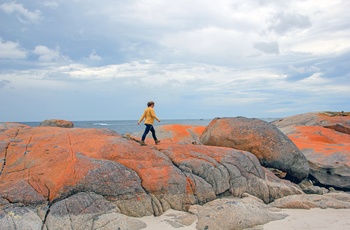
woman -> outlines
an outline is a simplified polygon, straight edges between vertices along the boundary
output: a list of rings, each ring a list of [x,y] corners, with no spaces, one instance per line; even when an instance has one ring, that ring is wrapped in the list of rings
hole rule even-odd
[[[145,126],[145,130],[142,136],[141,142],[141,146],[145,146],[146,145],[144,141],[149,131],[151,131],[153,139],[154,139],[156,145],[159,144],[160,141],[157,139],[155,130],[153,126],[154,122],[154,120],[158,120],[156,121],[160,122],[160,120],[156,115],[153,108],[154,108],[154,103],[155,102],[151,101],[147,103],[147,106],[149,106],[145,109],[143,114],[138,122],[138,125],[145,119],[144,123],[146,127]]]

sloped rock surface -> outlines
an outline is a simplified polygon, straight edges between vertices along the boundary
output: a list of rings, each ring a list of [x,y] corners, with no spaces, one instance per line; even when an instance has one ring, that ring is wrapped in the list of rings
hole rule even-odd
[[[199,138],[207,126],[193,125],[171,124],[168,125],[164,125],[158,126],[155,127],[157,138],[163,143],[171,143],[192,144],[201,144]],[[143,133],[143,131],[127,135],[125,136],[128,136],[135,140],[140,140]],[[154,142],[151,136],[151,133],[149,133],[145,141],[147,143],[154,143]]]
[[[310,174],[313,180],[322,185],[327,186],[331,186],[346,190],[350,190],[350,137],[345,127],[349,126],[350,122],[350,116],[329,116],[323,113],[307,113],[289,117],[273,123],[284,132],[288,133],[288,136],[305,155],[309,163],[310,169]]]
[[[234,118],[219,118],[215,119],[207,126],[200,139],[201,143],[208,145],[228,147],[248,151],[254,154],[259,160],[261,164],[266,167],[279,169],[287,173],[287,177],[296,182],[300,182],[304,178],[308,176],[309,168],[307,161],[304,155],[295,145],[290,139],[273,125],[264,121],[257,119],[250,119],[243,117],[238,117]]]

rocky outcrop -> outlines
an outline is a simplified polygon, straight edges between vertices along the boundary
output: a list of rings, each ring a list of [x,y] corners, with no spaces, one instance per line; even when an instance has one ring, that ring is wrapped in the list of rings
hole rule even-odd
[[[268,205],[272,207],[282,208],[295,209],[300,209],[321,208],[348,209],[350,208],[350,204],[349,200],[350,198],[350,194],[344,193],[326,193],[328,194],[320,195],[315,194],[309,195],[304,194],[302,195],[293,195],[285,197],[278,199]]]
[[[350,113],[345,113],[315,112],[309,112],[311,113],[298,114],[274,121],[271,123],[275,125],[283,132],[288,135],[294,132],[296,127],[305,126],[319,126],[323,127],[335,125],[339,125],[350,126]]]
[[[45,120],[42,122],[41,122],[39,126],[46,127],[54,127],[69,128],[73,128],[74,126],[73,122],[64,120],[54,119],[50,119],[52,120]]]
[[[256,196],[266,203],[287,195],[303,193],[298,186],[280,179],[262,168],[257,158],[249,152],[221,147],[188,144],[184,141],[165,141],[158,145],[141,146],[131,139],[125,138],[113,131],[105,129],[64,129],[56,127],[31,127],[10,123],[1,123],[0,128],[0,159],[2,163],[0,178],[0,225],[20,228],[25,221],[29,221],[35,230],[38,224],[48,229],[57,229],[57,226],[69,226],[73,229],[98,228],[95,226],[106,226],[124,219],[119,215],[136,216],[160,215],[169,209],[182,210],[186,211],[191,205],[203,204],[224,196],[239,197],[246,193]],[[136,222],[131,224],[141,229],[142,223]],[[127,229],[134,229],[128,225]]]
[[[193,206],[188,210],[192,213],[198,216],[198,221],[196,225],[196,229],[226,229],[239,230],[251,228],[255,226],[264,224],[270,221],[283,219],[288,215],[278,212],[278,210],[270,207],[262,202],[262,201],[250,196],[246,196],[242,199],[232,198],[225,198],[212,201],[202,206],[196,205]]]
[[[329,187],[330,186],[346,190],[350,190],[350,136],[348,132],[350,125],[350,116],[335,116],[323,113],[308,113],[289,117],[273,122],[279,129],[286,133],[299,149],[303,152],[307,159],[310,167],[310,178],[318,184]]]
[[[300,182],[304,178],[308,176],[309,168],[307,161],[304,155],[294,144],[290,139],[273,125],[264,121],[257,119],[250,119],[243,117],[237,117],[235,118],[218,118],[213,120],[207,127],[201,136],[200,140],[203,144],[208,145],[228,147],[248,151],[254,154],[259,160],[261,164],[266,167],[279,169],[287,173],[286,177],[296,182]]]

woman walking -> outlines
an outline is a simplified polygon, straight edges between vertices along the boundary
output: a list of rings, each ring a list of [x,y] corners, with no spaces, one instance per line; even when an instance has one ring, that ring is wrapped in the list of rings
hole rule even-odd
[[[138,126],[143,120],[145,120],[144,123],[146,127],[142,136],[141,142],[141,146],[145,146],[146,145],[144,141],[149,131],[151,131],[153,139],[154,139],[156,145],[159,144],[160,141],[157,139],[155,130],[153,126],[154,122],[154,120],[157,120],[159,123],[160,121],[159,117],[158,119],[157,117],[153,108],[154,108],[154,103],[155,102],[151,101],[147,103],[147,106],[149,106],[145,109],[143,114],[138,122]]]

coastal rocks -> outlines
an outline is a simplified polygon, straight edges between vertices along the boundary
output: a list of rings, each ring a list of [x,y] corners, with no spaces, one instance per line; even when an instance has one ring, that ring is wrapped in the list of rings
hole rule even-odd
[[[350,113],[318,112],[309,112],[311,113],[298,114],[274,121],[271,123],[275,125],[287,135],[295,131],[295,127],[304,126],[319,126],[323,127],[335,125],[350,126]]]
[[[198,216],[198,221],[196,225],[196,229],[227,229],[238,230],[245,229],[264,224],[270,221],[284,219],[287,215],[282,213],[278,213],[278,209],[272,208],[262,202],[262,201],[250,196],[247,196],[243,198],[224,198],[209,202],[202,206],[196,205],[190,207],[189,212],[190,212]]]
[[[143,148],[133,141],[129,141],[113,131],[100,129],[64,129],[53,127],[37,127],[25,129],[8,129],[0,138],[0,142],[8,143],[0,154],[5,161],[0,179],[0,196],[8,201],[34,205],[39,204],[45,201],[54,202],[65,198],[80,191],[90,191],[107,197],[111,200],[115,201],[120,208],[122,213],[132,216],[141,216],[153,214],[160,215],[163,211],[172,207],[179,210],[183,209],[183,203],[191,203],[191,194],[186,193],[187,181],[182,172],[162,153],[152,148]]]
[[[350,126],[350,116],[329,116],[322,113],[308,113],[290,117],[274,122],[275,125],[284,132],[288,134],[288,136],[305,155],[308,161],[310,169],[310,178],[318,184],[325,186],[330,186],[345,190],[350,190],[350,136],[347,131]]]
[[[215,119],[210,123],[202,134],[200,139],[201,143],[207,145],[228,147],[248,151],[255,155],[263,166],[271,168],[275,168],[287,173],[286,178],[293,180],[291,181],[299,182],[309,174],[309,167],[305,157],[293,143],[290,139],[273,125],[258,119],[250,119],[243,117],[238,117],[234,118],[219,118]]]
[[[111,202],[107,201],[103,196],[92,193],[81,192],[71,196],[68,198],[55,203],[51,206],[46,218],[45,225],[48,229],[90,229],[141,229],[147,226],[141,221],[127,217],[127,216],[120,214],[118,207]]]
[[[0,178],[0,202],[4,205],[16,205],[32,207],[47,207],[47,212],[40,217],[45,223],[54,225],[65,220],[76,209],[85,210],[84,205],[88,202],[87,207],[101,203],[107,210],[101,209],[104,213],[117,212],[130,216],[138,217],[152,215],[160,215],[170,209],[186,211],[192,204],[203,204],[223,196],[240,196],[245,192],[260,198],[267,203],[282,196],[303,193],[296,185],[286,183],[273,175],[266,176],[266,171],[261,166],[257,158],[251,153],[230,148],[188,144],[168,143],[157,145],[141,146],[134,141],[123,137],[114,131],[103,129],[64,129],[56,127],[33,127],[11,124],[2,124],[0,128],[0,158],[3,162]],[[72,211],[64,214],[65,207],[69,203],[72,207]],[[59,218],[51,215],[56,213],[64,213]]]
[[[302,192],[299,187],[294,184],[284,180],[279,179],[270,172],[262,167],[256,157],[252,154],[245,151],[228,148],[198,145],[173,145],[161,146],[156,147],[161,151],[180,169],[184,172],[190,184],[190,189],[196,198],[196,203],[203,204],[214,199],[218,196],[229,195],[240,197],[245,193],[255,196],[267,203],[273,201],[274,199],[293,194],[301,194]]]
[[[0,223],[1,229],[5,230],[20,229],[32,229],[37,230],[42,229],[43,221],[43,219],[39,217],[36,208],[23,206],[24,205],[6,205],[5,207],[1,207],[0,212]]]
[[[268,205],[272,206],[271,207],[295,209],[323,208],[345,209],[350,209],[350,204],[349,200],[350,198],[350,194],[344,193],[329,193],[322,195],[315,194],[309,195],[304,194],[302,195],[294,195],[288,196],[278,199]]]
[[[42,122],[41,122],[39,126],[44,127],[54,127],[69,128],[73,128],[74,126],[73,122],[64,120],[54,119],[50,119],[52,120],[45,120]]]

